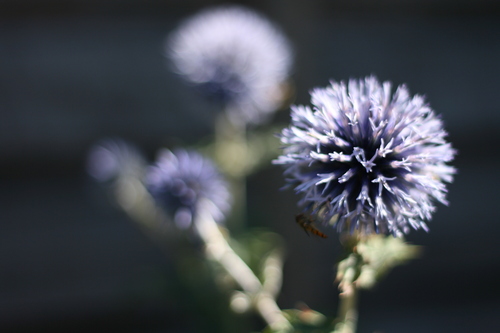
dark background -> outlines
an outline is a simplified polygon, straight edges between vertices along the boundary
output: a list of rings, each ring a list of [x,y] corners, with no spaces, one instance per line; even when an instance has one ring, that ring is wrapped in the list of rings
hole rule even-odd
[[[90,146],[101,138],[119,136],[137,144],[151,160],[159,146],[190,145],[212,133],[213,114],[207,111],[207,105],[168,71],[163,52],[164,37],[184,18],[217,1],[78,1],[11,1],[0,1],[0,332],[186,332],[209,331],[192,326],[195,316],[172,295],[170,279],[176,276],[165,257],[85,174],[85,156]],[[309,103],[308,91],[315,86],[326,86],[329,79],[343,80],[373,74],[397,84],[407,83],[412,93],[425,94],[432,107],[443,115],[450,140],[460,153],[453,164],[460,170],[454,183],[449,186],[450,207],[440,206],[430,226],[431,232],[411,232],[408,241],[426,247],[422,258],[394,270],[377,288],[361,295],[359,332],[499,332],[500,323],[500,264],[498,204],[500,179],[498,147],[500,68],[500,4],[496,1],[425,0],[343,1],[260,0],[238,2],[260,11],[283,28],[296,49],[296,63],[293,75],[297,93],[295,103]],[[293,308],[298,300],[333,316],[337,303],[332,267],[339,250],[333,232],[327,241],[309,239],[293,224],[296,198],[293,193],[277,191],[284,184],[280,168],[270,167],[254,175],[248,180],[250,226],[266,226],[283,235],[288,245],[284,284],[279,303],[282,308]],[[275,117],[275,124],[287,124],[287,112],[282,112]]]

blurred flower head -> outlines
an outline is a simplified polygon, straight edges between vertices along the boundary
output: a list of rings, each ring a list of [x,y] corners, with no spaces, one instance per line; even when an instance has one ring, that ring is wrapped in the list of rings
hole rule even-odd
[[[291,125],[283,130],[280,137],[285,146],[284,153],[274,163],[286,166],[285,174],[290,185],[295,185],[296,192],[302,194],[301,204],[305,205],[305,210],[317,214],[324,222],[334,224],[339,232],[346,230],[352,232],[356,229],[363,233],[381,232],[398,235],[409,232],[410,228],[427,230],[426,222],[435,210],[434,200],[447,204],[445,197],[447,191],[444,182],[451,182],[455,169],[445,164],[454,158],[455,152],[445,140],[446,134],[442,122],[420,96],[411,97],[407,88],[403,84],[391,95],[391,82],[379,83],[375,76],[357,80],[350,80],[348,85],[332,81],[330,87],[314,89],[311,93],[312,110],[309,106],[293,106],[291,114]]]
[[[177,225],[181,228],[186,228],[190,226],[202,201],[215,221],[222,222],[231,205],[231,197],[227,184],[215,166],[211,161],[194,151],[178,150],[174,152],[165,149],[160,152],[156,163],[148,169],[146,176],[146,187],[159,204],[165,208],[174,218]]]
[[[274,25],[253,11],[239,6],[223,6],[205,10],[183,22],[180,26],[167,40],[167,51],[177,72],[187,81],[210,97],[227,103],[232,121],[257,123],[261,122],[282,103],[284,92],[283,84],[287,78],[292,62],[292,53],[288,40]]]
[[[102,182],[112,180],[121,175],[126,174],[140,176],[145,163],[143,158],[137,149],[130,144],[120,139],[105,139],[93,146],[90,150],[87,159],[87,170],[89,174],[97,180]]]

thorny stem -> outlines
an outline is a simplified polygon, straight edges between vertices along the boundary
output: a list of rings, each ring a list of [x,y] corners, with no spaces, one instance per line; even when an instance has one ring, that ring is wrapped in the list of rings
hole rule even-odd
[[[197,230],[200,237],[206,244],[206,248],[207,256],[221,264],[222,266],[242,288],[245,292],[254,298],[256,308],[259,313],[273,331],[286,332],[291,330],[291,325],[283,315],[274,298],[270,293],[264,290],[260,281],[253,272],[247,265],[234,251],[230,246],[217,225],[206,209],[199,209],[200,212],[194,225]]]

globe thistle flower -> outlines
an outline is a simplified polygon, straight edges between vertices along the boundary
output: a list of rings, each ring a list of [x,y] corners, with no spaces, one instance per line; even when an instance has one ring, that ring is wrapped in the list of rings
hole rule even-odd
[[[172,61],[176,71],[186,80],[208,96],[227,104],[231,121],[257,123],[264,121],[268,115],[282,103],[283,85],[289,73],[292,61],[292,52],[288,41],[278,28],[255,12],[240,6],[223,6],[205,10],[184,22],[167,40],[167,52]]]
[[[438,201],[446,205],[445,195],[447,191],[443,182],[451,182],[455,169],[445,164],[454,158],[455,152],[445,140],[447,134],[443,129],[443,123],[421,96],[411,97],[406,86],[400,86],[391,97],[391,82],[379,83],[375,76],[357,80],[350,80],[348,84],[332,81],[330,87],[314,89],[311,93],[312,110],[309,106],[293,106],[291,114],[291,125],[283,130],[280,137],[285,146],[283,155],[273,162],[286,166],[285,174],[290,185],[295,185],[296,192],[302,194],[301,204],[325,222],[334,224],[339,232],[346,230],[352,232],[357,229],[363,233],[382,232],[400,236],[411,228],[429,230],[426,224],[435,210],[434,201]]]
[[[159,204],[165,208],[168,213],[172,214],[177,225],[181,228],[186,228],[190,226],[200,202],[203,201],[215,221],[222,222],[225,213],[229,211],[231,198],[227,185],[213,163],[194,151],[178,150],[174,152],[166,149],[160,151],[156,164],[150,167],[146,174],[146,187]]]
[[[127,174],[131,176],[136,176],[140,177],[145,163],[143,158],[137,149],[127,142],[120,139],[105,139],[94,145],[89,151],[87,159],[87,170],[90,175],[97,180],[103,182],[115,179],[120,175]]]

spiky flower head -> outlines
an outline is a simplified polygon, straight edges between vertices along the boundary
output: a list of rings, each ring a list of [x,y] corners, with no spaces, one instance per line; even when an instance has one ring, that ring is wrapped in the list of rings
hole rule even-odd
[[[167,52],[172,61],[176,71],[187,81],[210,97],[227,103],[231,119],[236,122],[245,122],[258,123],[264,121],[270,113],[281,105],[283,94],[283,83],[287,79],[292,61],[292,52],[288,41],[281,31],[266,19],[253,11],[243,7],[242,6],[223,6],[207,9],[186,20],[167,40]]]
[[[224,214],[228,212],[231,204],[231,197],[227,184],[213,163],[195,151],[180,150],[172,151],[165,149],[160,152],[156,163],[148,169],[146,176],[146,187],[159,204],[165,208],[174,218],[177,225],[181,228],[186,228],[190,226],[198,209],[199,204],[202,200],[216,222],[223,222]]]
[[[444,182],[451,182],[455,169],[445,164],[453,159],[455,152],[445,138],[447,134],[443,129],[443,122],[425,102],[423,97],[416,95],[411,97],[407,88],[402,84],[391,96],[391,82],[379,83],[375,76],[357,80],[350,80],[348,84],[332,81],[330,87],[314,89],[311,93],[312,108],[308,106],[293,106],[291,114],[291,125],[283,130],[280,137],[285,146],[284,153],[274,163],[287,166],[285,173],[290,184],[295,186],[296,192],[302,194],[301,204],[305,205],[305,210],[317,214],[326,223],[334,224],[339,232],[347,230],[352,232],[356,229],[363,233],[382,232],[398,236],[409,231],[410,227],[427,230],[426,222],[435,210],[434,200],[447,205],[445,197],[447,191]]]

